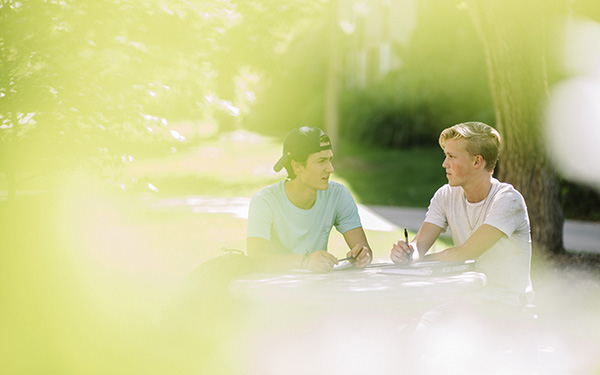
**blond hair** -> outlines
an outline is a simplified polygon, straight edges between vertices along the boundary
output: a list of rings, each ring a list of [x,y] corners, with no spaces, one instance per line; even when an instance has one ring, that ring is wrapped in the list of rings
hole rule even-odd
[[[457,124],[442,131],[439,138],[439,144],[444,151],[446,139],[466,139],[466,150],[471,156],[481,155],[486,163],[486,170],[492,172],[496,165],[499,158],[501,138],[497,130],[486,124],[479,122],[466,122]]]

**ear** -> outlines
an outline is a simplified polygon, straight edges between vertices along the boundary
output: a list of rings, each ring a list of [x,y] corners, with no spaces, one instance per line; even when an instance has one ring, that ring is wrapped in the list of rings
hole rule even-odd
[[[295,174],[297,175],[303,170],[304,166],[300,163],[294,160],[291,160],[291,165]]]
[[[482,156],[480,155],[476,155],[474,159],[474,167],[477,169],[484,167],[485,162]]]

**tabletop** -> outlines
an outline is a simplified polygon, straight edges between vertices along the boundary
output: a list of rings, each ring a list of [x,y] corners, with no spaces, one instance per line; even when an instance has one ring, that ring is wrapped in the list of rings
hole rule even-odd
[[[283,273],[260,273],[243,276],[232,281],[229,286],[229,291],[234,297],[255,303],[266,302],[272,304],[277,302],[322,304],[343,302],[353,304],[377,303],[382,304],[404,304],[427,300],[439,301],[453,296],[476,292],[486,284],[485,274],[478,272],[468,272],[438,276],[407,275],[386,273],[385,270],[392,264],[378,263],[363,269],[349,268],[339,269],[326,273],[318,273],[302,270],[293,270]]]
[[[398,368],[407,373],[416,373],[409,367],[412,332],[426,312],[453,299],[457,301],[480,290],[486,283],[485,275],[478,272],[466,272],[437,276],[408,275],[386,272],[393,264],[373,264],[364,269],[346,268],[324,273],[315,273],[302,270],[294,270],[282,273],[259,273],[242,276],[230,282],[229,291],[236,300],[242,302],[237,308],[243,318],[236,337],[230,340],[233,346],[232,352],[241,353],[236,358],[248,374],[362,374],[366,373],[397,374]]]

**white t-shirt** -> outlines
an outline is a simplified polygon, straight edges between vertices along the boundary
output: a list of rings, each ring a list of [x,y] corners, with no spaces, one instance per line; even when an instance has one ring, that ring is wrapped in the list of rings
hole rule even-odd
[[[531,240],[529,219],[525,202],[521,194],[509,184],[492,179],[492,185],[487,197],[482,202],[468,203],[462,187],[452,187],[447,184],[438,189],[431,200],[425,221],[440,227],[444,230],[449,229],[456,247],[462,244],[483,224],[487,224],[498,229],[506,235],[477,259],[477,269],[487,275],[488,283],[481,297],[514,305],[533,302],[533,290],[530,276],[531,260]]]
[[[328,189],[317,191],[317,197],[314,206],[307,210],[299,208],[289,201],[284,186],[285,180],[273,185],[267,186],[254,195],[250,202],[248,218],[247,237],[256,237],[266,239],[270,241],[272,251],[281,254],[304,254],[307,249],[310,253],[320,250],[327,250],[328,237],[333,226],[341,233],[362,226],[358,213],[358,209],[350,193],[345,186],[335,182],[329,182]]]

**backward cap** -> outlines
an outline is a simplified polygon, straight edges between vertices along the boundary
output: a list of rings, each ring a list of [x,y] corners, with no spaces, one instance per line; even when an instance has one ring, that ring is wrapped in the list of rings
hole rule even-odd
[[[319,128],[305,126],[300,128],[294,129],[287,134],[283,144],[283,155],[272,168],[277,172],[278,172],[289,162],[294,159],[299,158],[318,152],[332,148],[330,140],[324,131]]]

